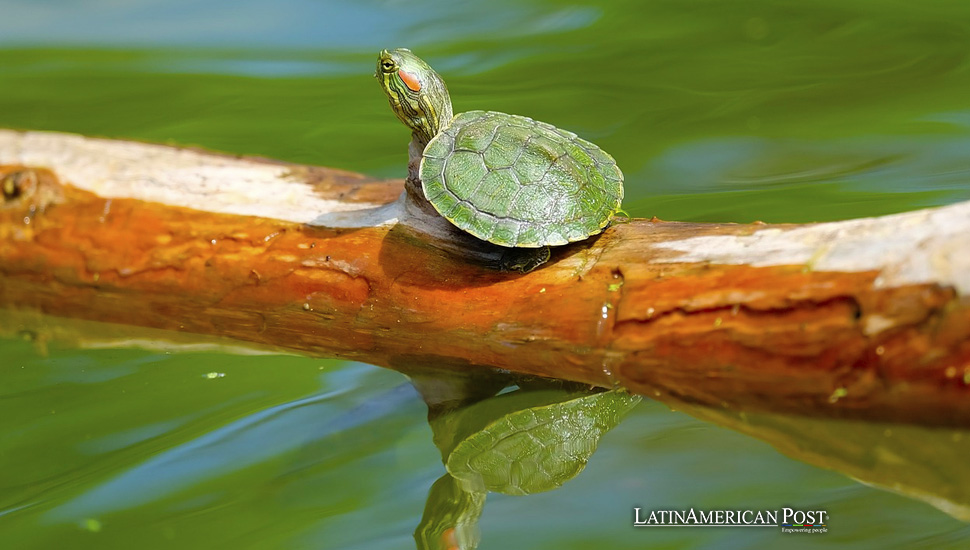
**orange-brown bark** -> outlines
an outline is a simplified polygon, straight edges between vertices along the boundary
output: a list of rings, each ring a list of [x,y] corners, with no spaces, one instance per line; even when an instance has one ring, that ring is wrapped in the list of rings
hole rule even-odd
[[[506,273],[454,257],[446,247],[405,223],[350,229],[318,227],[271,219],[215,213],[122,198],[106,199],[60,182],[54,174],[38,169],[35,190],[6,197],[0,212],[0,307],[34,308],[49,314],[223,336],[313,354],[351,358],[394,368],[434,365],[457,369],[492,367],[607,386],[615,384],[674,404],[685,401],[714,407],[945,425],[970,425],[970,302],[947,285],[924,283],[883,287],[875,283],[877,272],[813,271],[802,265],[749,266],[676,261],[669,250],[655,245],[690,235],[745,235],[762,226],[695,224],[640,220],[615,224],[598,238],[555,250],[550,264],[524,275]],[[321,195],[349,200],[363,193],[369,201],[390,202],[401,190],[400,183],[337,180],[314,168],[312,181]],[[0,177],[24,167],[0,167]]]

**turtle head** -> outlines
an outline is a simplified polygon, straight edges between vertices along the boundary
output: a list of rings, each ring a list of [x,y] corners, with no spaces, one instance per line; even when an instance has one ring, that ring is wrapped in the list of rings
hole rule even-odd
[[[389,99],[390,106],[400,120],[411,129],[414,135],[424,143],[429,142],[452,117],[452,107],[449,95],[444,81],[428,64],[408,50],[409,49],[382,50],[379,56],[375,75]]]

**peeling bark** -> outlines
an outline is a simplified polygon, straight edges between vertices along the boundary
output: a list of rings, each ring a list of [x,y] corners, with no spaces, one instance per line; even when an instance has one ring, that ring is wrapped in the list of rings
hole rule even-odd
[[[0,182],[4,182],[4,202],[0,210],[0,306],[63,316],[220,336],[303,353],[350,358],[399,369],[432,364],[457,369],[496,368],[605,386],[618,385],[674,405],[684,402],[737,410],[959,426],[970,425],[970,203],[876,218],[807,225],[698,224],[642,220],[614,224],[600,236],[554,250],[551,263],[523,276],[491,268],[501,252],[416,211],[400,198],[403,182],[373,180],[345,172],[138,143],[91,139],[62,134],[0,131]]]

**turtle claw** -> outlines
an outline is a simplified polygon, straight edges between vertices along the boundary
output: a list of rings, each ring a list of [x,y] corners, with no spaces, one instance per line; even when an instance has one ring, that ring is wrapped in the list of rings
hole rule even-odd
[[[538,248],[509,248],[504,250],[499,261],[500,269],[507,271],[517,271],[523,273],[527,273],[532,271],[549,260],[551,255],[551,251],[549,247],[542,247]]]

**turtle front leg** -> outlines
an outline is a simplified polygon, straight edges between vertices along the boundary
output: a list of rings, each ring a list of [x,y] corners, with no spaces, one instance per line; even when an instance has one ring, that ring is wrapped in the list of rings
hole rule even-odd
[[[549,260],[551,255],[550,246],[536,248],[505,248],[499,261],[500,265],[500,269],[507,271],[515,271],[527,273],[532,271]]]

